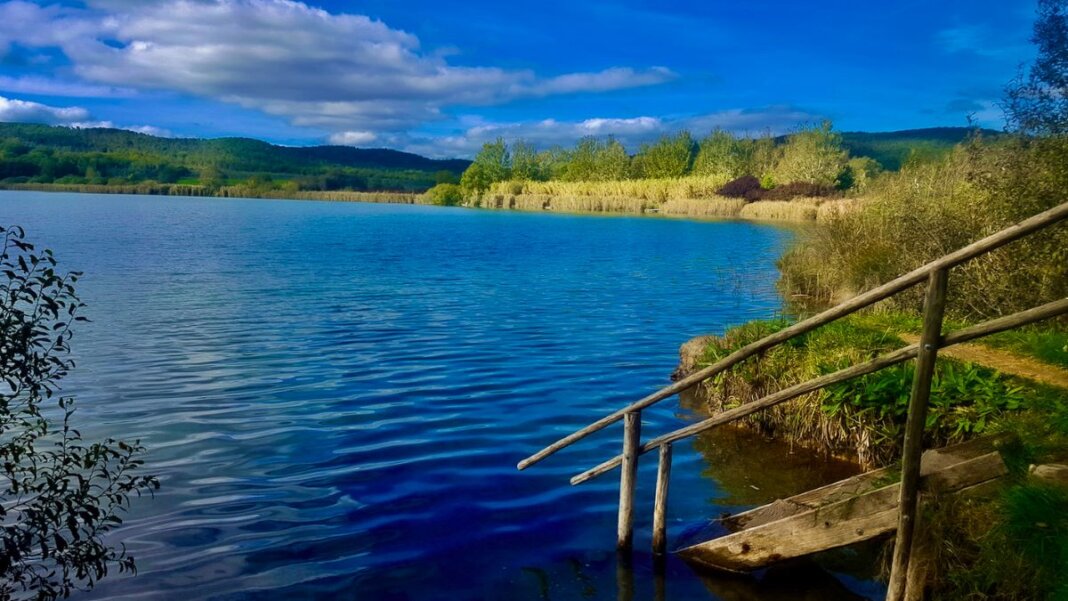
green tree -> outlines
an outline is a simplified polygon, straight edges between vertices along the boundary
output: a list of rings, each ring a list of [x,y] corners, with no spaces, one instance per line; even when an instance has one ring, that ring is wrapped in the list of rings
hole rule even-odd
[[[136,474],[143,462],[139,457],[144,450],[138,441],[131,443],[109,439],[98,443],[83,440],[73,420],[74,398],[57,396],[61,381],[75,365],[69,357],[73,325],[86,319],[77,313],[83,306],[73,289],[80,273],[59,274],[51,251],[36,252],[20,228],[0,227],[0,379],[0,480],[0,599],[19,598],[55,599],[89,587],[115,567],[120,573],[134,570],[134,558],[123,549],[107,545],[103,537],[120,525],[131,496],[158,489],[156,477]]]
[[[511,178],[522,181],[539,180],[544,179],[537,153],[532,145],[526,142],[519,140],[512,144],[510,155],[511,163]]]
[[[573,150],[568,153],[566,167],[562,178],[567,181],[593,181],[598,179],[597,170],[597,155],[601,145],[595,137],[588,136],[580,139]]]
[[[474,162],[462,173],[460,186],[465,195],[479,195],[486,191],[494,181],[487,172],[484,165],[478,162]]]
[[[1068,133],[1068,0],[1038,0],[1038,16],[1034,26],[1032,40],[1038,47],[1038,55],[1034,63],[1026,74],[1022,73],[1006,89],[1005,109],[1010,126],[1024,134],[1053,135]]]
[[[488,142],[483,144],[482,148],[476,156],[473,164],[479,165],[486,178],[492,183],[509,179],[511,170],[511,159],[507,145],[502,138],[498,138],[493,142]]]
[[[840,135],[833,131],[831,121],[825,121],[818,126],[804,128],[790,136],[782,150],[782,154],[772,170],[772,174],[776,185],[794,182],[805,182],[831,186],[837,185],[848,160],[848,152],[843,149]]]
[[[733,179],[746,174],[746,156],[743,144],[730,133],[721,129],[716,129],[699,143],[698,151],[694,161],[692,172],[696,175],[708,175],[723,176],[729,179]]]
[[[694,142],[689,132],[683,131],[675,135],[664,135],[656,143],[643,145],[634,159],[641,176],[647,178],[675,178],[684,176],[690,171],[694,156]]]
[[[631,159],[624,146],[614,138],[610,138],[596,148],[594,156],[594,164],[593,171],[597,179],[607,181],[623,180],[630,176],[631,168]]]

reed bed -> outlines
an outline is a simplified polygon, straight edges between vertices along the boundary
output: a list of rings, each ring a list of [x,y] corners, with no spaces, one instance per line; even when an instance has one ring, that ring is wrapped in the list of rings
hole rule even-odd
[[[478,206],[490,209],[505,209],[531,211],[576,212],[638,214],[649,212],[657,207],[657,203],[637,198],[617,197],[565,196],[540,194],[487,194],[480,201]]]
[[[539,195],[571,197],[631,198],[659,202],[675,199],[713,198],[717,196],[716,191],[729,180],[724,176],[686,176],[678,178],[615,180],[609,181],[520,181],[512,180],[493,183],[489,191],[490,195]]]
[[[241,186],[230,186],[219,189],[214,195],[220,197],[268,198],[273,199],[312,200],[344,202],[357,202],[403,204],[429,204],[421,194],[393,192],[324,191],[295,191],[273,190],[258,190]]]
[[[216,188],[199,185],[175,184],[155,184],[151,183],[119,185],[71,184],[37,184],[24,183],[0,185],[0,189],[34,191],[111,194],[127,194],[173,196],[190,196],[236,198],[261,198],[280,199],[409,204],[428,204],[422,195],[411,193],[389,192],[329,191],[300,191],[268,190],[239,186],[231,186]]]
[[[788,201],[760,201],[747,204],[740,210],[739,217],[743,219],[777,221],[793,221],[797,222],[816,221],[818,213],[819,201],[812,199],[797,199]]]
[[[739,199],[734,199],[723,197],[688,199],[674,199],[664,202],[659,208],[659,212],[664,215],[698,217],[721,218],[737,218],[746,205],[746,201]]]
[[[17,184],[0,184],[0,189],[32,191],[113,194],[163,195],[168,196],[211,196],[211,189],[201,185],[148,183],[116,185],[86,184],[46,184],[21,183]]]

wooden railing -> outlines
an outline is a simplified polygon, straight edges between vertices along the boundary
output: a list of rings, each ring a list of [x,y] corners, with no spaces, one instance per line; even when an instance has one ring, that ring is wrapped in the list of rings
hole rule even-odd
[[[639,456],[658,448],[659,462],[653,518],[653,551],[662,555],[666,548],[666,508],[673,443],[808,393],[915,358],[917,363],[907,417],[903,452],[899,526],[897,532],[888,599],[895,601],[902,598],[911,550],[917,502],[922,438],[935,361],[939,349],[1068,313],[1068,297],[1031,309],[942,335],[942,326],[949,270],[955,266],[1068,218],[1068,202],[1034,216],[931,262],[911,272],[755,342],[749,344],[708,366],[580,429],[519,462],[518,469],[522,470],[619,420],[624,420],[623,448],[620,454],[572,478],[571,485],[579,484],[621,466],[620,497],[617,527],[617,547],[625,552],[632,547],[633,499]],[[870,361],[815,378],[642,443],[640,437],[642,410],[727,370],[747,359],[793,338],[863,309],[924,281],[928,282],[924,310],[924,322],[920,341]]]

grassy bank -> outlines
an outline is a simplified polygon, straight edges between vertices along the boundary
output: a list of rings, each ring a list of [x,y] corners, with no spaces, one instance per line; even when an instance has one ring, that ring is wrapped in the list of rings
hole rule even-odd
[[[420,194],[397,192],[318,191],[297,191],[271,190],[245,186],[234,186],[212,187],[198,185],[144,183],[123,185],[63,184],[0,184],[0,190],[32,191],[99,194],[127,194],[173,196],[190,196],[232,198],[260,198],[354,202],[413,204],[426,204],[424,196]]]
[[[830,218],[848,210],[858,201],[851,199],[802,198],[786,201],[766,201],[748,202],[742,199],[714,196],[706,198],[672,198],[660,201],[630,196],[565,195],[525,193],[517,194],[498,193],[485,195],[469,205],[488,209],[577,213],[656,214],[679,217],[737,219],[768,221],[812,222]]]
[[[929,498],[925,509],[932,567],[929,579],[931,599],[1062,599],[1068,588],[1068,488],[1029,477],[1029,465],[1068,461],[1068,391],[1002,373],[995,368],[941,356],[936,370],[924,444],[932,448],[984,435],[1002,435],[1008,442],[1000,449],[1012,474],[994,495],[977,498]],[[817,391],[746,418],[744,426],[781,443],[806,447],[840,458],[847,458],[869,468],[893,465],[899,458],[914,366],[909,362]],[[712,414],[745,404],[799,382],[864,361],[905,345],[898,333],[916,330],[917,319],[899,314],[871,313],[851,316],[797,338],[708,381],[698,393],[687,398],[692,409]],[[989,344],[1048,361],[1051,370],[1060,368],[1068,355],[1063,332],[1055,328],[1034,327],[991,337]],[[748,323],[701,342],[693,369],[707,365],[752,342],[789,325],[789,321],[780,319]]]

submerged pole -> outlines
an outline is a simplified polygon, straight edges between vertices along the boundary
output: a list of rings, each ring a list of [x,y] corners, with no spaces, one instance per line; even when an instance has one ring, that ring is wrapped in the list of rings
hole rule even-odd
[[[641,414],[640,410],[626,413],[624,420],[624,431],[622,457],[622,462],[617,529],[617,548],[621,551],[630,551],[632,547],[633,531],[633,504],[640,444]]]
[[[653,525],[652,546],[654,555],[663,555],[666,551],[666,516],[672,456],[672,446],[669,442],[659,448],[659,461],[654,504]]]

